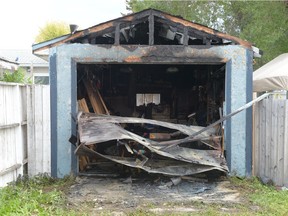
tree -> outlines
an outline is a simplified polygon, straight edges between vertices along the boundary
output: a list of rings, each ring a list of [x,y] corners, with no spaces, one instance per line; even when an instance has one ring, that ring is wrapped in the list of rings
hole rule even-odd
[[[36,37],[35,42],[38,43],[45,41],[50,40],[57,37],[67,34],[70,32],[69,27],[66,23],[62,22],[49,22],[42,28],[40,28],[39,33]]]
[[[185,1],[171,0],[167,1],[155,0],[154,1],[148,0],[126,0],[127,8],[133,12],[137,12],[148,8],[152,8],[164,11],[168,13],[176,15],[184,18],[193,22],[199,23],[219,30],[223,30],[222,25],[220,20],[224,18],[223,13],[223,8],[226,2],[222,1],[210,1],[210,2],[198,0],[194,1]]]
[[[271,2],[266,1],[250,2],[243,2],[245,3],[235,1],[231,5],[232,12],[235,18],[238,21],[239,33],[237,36],[252,42],[264,52],[263,58],[257,59],[256,67],[259,67],[281,54],[288,51],[288,45],[287,41],[288,35],[288,11],[287,4],[284,2],[275,1]]]
[[[205,25],[223,32],[242,38],[251,42],[264,51],[263,57],[257,60],[255,68],[257,68],[268,62],[282,53],[288,52],[288,45],[287,41],[288,35],[288,7],[287,2],[275,1],[198,1],[185,1],[171,0],[167,1],[135,0],[126,0],[127,8],[133,12],[137,12],[147,8],[155,8],[175,15],[179,15],[188,20]]]

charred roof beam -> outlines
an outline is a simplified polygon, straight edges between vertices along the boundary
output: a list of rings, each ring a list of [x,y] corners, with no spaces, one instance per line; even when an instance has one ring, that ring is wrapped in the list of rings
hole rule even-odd
[[[117,23],[115,27],[115,34],[114,41],[114,45],[119,45],[120,43],[120,23]]]
[[[73,34],[69,34],[47,41],[37,44],[33,45],[33,53],[38,52],[66,43],[81,42],[83,37],[88,37],[91,42],[93,39],[93,44],[95,44],[95,37],[100,36],[103,31],[107,33],[115,33],[115,23],[119,22],[124,23],[124,26],[135,25],[135,23],[148,22],[150,18],[154,17],[154,28],[156,24],[157,26],[156,20],[162,20],[161,23],[167,23],[171,26],[178,26],[178,30],[184,35],[184,29],[185,27],[193,29],[198,32],[210,35],[205,38],[209,38],[208,39],[212,37],[219,38],[219,44],[217,44],[218,39],[212,38],[212,45],[227,44],[238,44],[250,49],[252,49],[252,44],[249,42],[233,36],[227,34],[197,23],[194,23],[188,20],[185,20],[176,16],[171,15],[167,13],[153,9],[148,9],[137,13],[131,14],[112,20],[102,23],[80,31],[77,31]],[[180,44],[184,42],[188,38],[183,36],[180,40]],[[149,39],[147,36],[147,43],[145,38],[145,44],[149,44]],[[124,40],[120,36],[120,43]],[[154,33],[154,44],[156,39]],[[122,24],[120,26],[120,32],[122,28]],[[139,45],[139,40],[135,42]],[[152,45],[152,36],[150,42]],[[155,27],[153,31],[156,31]],[[214,40],[217,43],[213,43]],[[95,36],[94,33],[98,34]],[[127,44],[129,42],[126,40]],[[114,38],[113,43],[114,45]],[[189,39],[188,40],[189,45]]]
[[[188,45],[189,39],[188,32],[188,28],[186,27],[184,27],[183,38],[183,45],[186,46]]]
[[[154,45],[154,15],[153,15],[151,10],[151,14],[150,14],[148,19],[149,21],[149,45]]]
[[[88,36],[90,40],[100,36],[104,36],[106,34],[114,34],[116,38],[117,33],[116,32],[117,28],[119,28],[120,33],[119,34],[119,44],[117,45],[121,44],[121,40],[120,35],[121,33],[127,42],[127,36],[125,32],[125,28],[126,30],[127,28],[131,30],[136,25],[142,23],[149,20],[147,16],[140,19],[141,20],[136,20],[124,22],[114,22],[112,27],[107,28],[102,30],[98,32],[92,33]],[[116,42],[117,41],[115,37],[115,44]],[[118,25],[119,27],[117,27]]]

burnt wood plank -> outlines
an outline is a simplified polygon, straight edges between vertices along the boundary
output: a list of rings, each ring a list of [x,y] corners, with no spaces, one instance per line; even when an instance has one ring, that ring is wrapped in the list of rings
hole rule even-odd
[[[80,171],[84,171],[87,167],[87,166],[90,161],[89,157],[86,155],[79,155],[79,169]],[[85,98],[80,99],[82,100],[78,100],[78,110],[81,111],[88,113],[89,113],[89,109],[86,102]]]
[[[88,96],[94,111],[97,114],[108,114],[109,116],[109,112],[98,90],[96,87],[93,87],[90,81],[86,80],[84,83]]]
[[[78,110],[81,111],[88,113],[89,113],[89,109],[86,102],[85,98],[80,99],[82,100],[78,100]]]

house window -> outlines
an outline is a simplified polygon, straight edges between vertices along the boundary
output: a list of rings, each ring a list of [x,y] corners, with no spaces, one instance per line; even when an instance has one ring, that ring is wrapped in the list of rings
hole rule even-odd
[[[49,85],[49,76],[34,76],[34,84],[36,84]]]

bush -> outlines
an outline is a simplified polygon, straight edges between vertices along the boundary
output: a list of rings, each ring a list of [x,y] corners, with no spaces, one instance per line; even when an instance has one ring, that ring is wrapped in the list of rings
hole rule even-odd
[[[21,68],[19,68],[13,72],[7,71],[4,72],[3,77],[4,78],[0,78],[0,81],[8,82],[21,83],[26,84],[30,84],[32,83],[30,78],[27,78],[25,75],[25,70]]]

